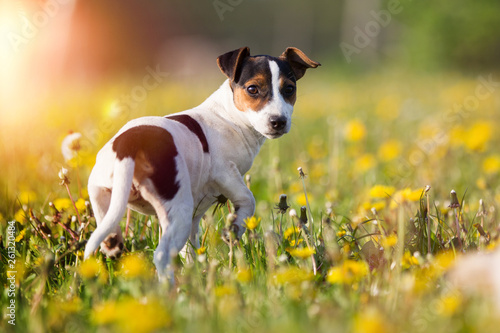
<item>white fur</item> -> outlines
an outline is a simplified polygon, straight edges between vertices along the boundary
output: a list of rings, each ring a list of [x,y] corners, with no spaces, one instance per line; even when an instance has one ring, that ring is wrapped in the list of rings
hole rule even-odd
[[[119,224],[127,205],[133,209],[146,214],[157,214],[162,230],[161,239],[155,252],[154,259],[160,278],[171,276],[168,270],[171,255],[176,254],[185,244],[188,238],[195,247],[199,246],[197,237],[199,221],[208,208],[214,204],[216,197],[221,194],[228,198],[238,208],[236,222],[238,238],[245,232],[244,220],[254,214],[255,200],[251,192],[246,186],[242,177],[250,168],[266,137],[274,138],[269,123],[269,116],[283,115],[288,119],[285,133],[289,131],[293,106],[284,101],[279,91],[279,67],[274,61],[270,61],[274,97],[262,111],[241,112],[235,106],[229,80],[225,81],[209,98],[198,107],[179,113],[189,115],[199,123],[208,141],[209,153],[204,153],[197,136],[179,122],[163,117],[146,117],[133,120],[126,124],[103,148],[98,154],[96,163],[89,180],[89,194],[98,226],[90,238],[85,250],[85,258],[88,258],[111,232],[116,231],[121,241],[121,232]],[[177,171],[177,180],[181,188],[171,201],[161,200],[149,179],[140,184],[133,183],[134,162],[130,157],[118,162],[112,147],[113,140],[126,130],[139,125],[152,125],[164,128],[172,135],[178,152],[176,159]],[[140,203],[129,203],[129,194],[132,199],[131,188],[137,189],[144,200]]]

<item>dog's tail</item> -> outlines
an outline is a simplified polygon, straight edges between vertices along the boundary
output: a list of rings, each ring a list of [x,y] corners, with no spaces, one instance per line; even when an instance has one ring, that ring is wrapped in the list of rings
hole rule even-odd
[[[85,259],[92,255],[94,251],[98,248],[100,244],[111,232],[115,231],[118,224],[123,216],[126,209],[132,184],[135,162],[132,158],[127,157],[123,159],[115,161],[113,173],[113,185],[109,208],[106,214],[93,233],[88,241],[85,249],[84,258]]]

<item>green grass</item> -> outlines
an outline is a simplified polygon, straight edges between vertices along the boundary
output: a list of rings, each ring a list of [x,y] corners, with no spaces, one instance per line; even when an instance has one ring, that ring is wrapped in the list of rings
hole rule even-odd
[[[497,211],[500,200],[498,175],[500,168],[499,138],[494,131],[500,124],[500,92],[495,90],[461,115],[452,112],[454,105],[473,100],[479,80],[451,74],[429,76],[395,72],[371,74],[351,80],[335,77],[308,77],[301,84],[291,133],[280,139],[266,142],[250,171],[250,185],[257,202],[256,216],[262,220],[254,230],[247,231],[239,243],[231,244],[220,237],[226,232],[230,204],[209,210],[201,223],[200,234],[203,246],[193,263],[175,258],[175,287],[157,284],[152,259],[159,235],[158,219],[133,213],[125,241],[126,254],[115,262],[100,255],[82,264],[82,249],[96,225],[84,188],[98,149],[129,119],[144,115],[160,115],[193,107],[210,93],[208,89],[189,96],[182,85],[168,84],[149,93],[146,101],[129,111],[112,112],[111,105],[128,87],[109,86],[83,93],[66,92],[63,99],[43,101],[36,114],[14,118],[2,134],[0,189],[1,281],[6,288],[0,298],[1,311],[5,319],[9,298],[7,231],[9,225],[15,225],[16,327],[2,319],[1,331],[134,331],[244,331],[283,331],[426,332],[432,330],[442,332],[492,331],[499,322],[489,298],[477,293],[467,294],[450,286],[444,275],[464,253],[493,251],[498,237]],[[83,134],[77,159],[65,163],[59,146],[69,129]],[[59,184],[58,172],[62,166],[68,168],[69,189],[85,228],[81,228],[65,187]],[[450,208],[450,190],[456,189],[460,208]],[[306,206],[305,187],[310,208],[305,226],[301,208]],[[281,194],[286,194],[289,208],[278,209]],[[489,241],[479,235],[477,223],[489,234]],[[458,218],[461,228],[459,249],[455,226]],[[480,198],[484,203],[485,215],[478,215]],[[306,176],[302,178],[296,168],[301,167]],[[424,193],[426,184],[432,188]]]

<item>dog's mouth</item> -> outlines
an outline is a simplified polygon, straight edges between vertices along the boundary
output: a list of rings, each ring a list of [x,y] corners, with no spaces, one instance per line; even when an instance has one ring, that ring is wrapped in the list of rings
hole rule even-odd
[[[282,136],[288,132],[286,130],[282,130],[280,131],[274,131],[267,133],[263,133],[264,136],[269,139],[276,139]]]

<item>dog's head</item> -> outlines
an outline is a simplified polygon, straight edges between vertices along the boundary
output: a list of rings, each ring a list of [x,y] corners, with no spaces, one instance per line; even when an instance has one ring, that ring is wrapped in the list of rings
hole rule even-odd
[[[288,132],[291,126],[291,117],[296,99],[296,81],[302,77],[308,68],[317,68],[320,64],[310,59],[299,49],[291,47],[286,49],[280,57],[273,57],[264,55],[250,56],[250,51],[248,47],[245,47],[226,53],[218,57],[217,62],[222,72],[229,78],[235,106],[240,111],[244,113],[253,127],[266,138],[277,138]]]

